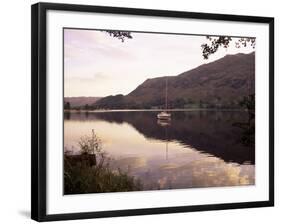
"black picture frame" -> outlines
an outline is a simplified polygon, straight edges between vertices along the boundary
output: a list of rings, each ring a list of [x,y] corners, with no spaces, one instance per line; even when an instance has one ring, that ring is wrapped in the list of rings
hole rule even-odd
[[[72,220],[78,219],[125,216],[155,214],[186,212],[212,210],[247,208],[274,206],[274,18],[268,17],[262,17],[201,13],[177,11],[171,11],[144,9],[80,5],[47,3],[38,3],[32,5],[31,18],[31,23],[32,29],[31,34],[32,38],[31,57],[32,61],[31,68],[32,83],[31,96],[32,94],[31,117],[32,137],[31,174],[32,178],[31,183],[31,218],[38,221]],[[46,211],[46,146],[47,142],[46,133],[47,124],[46,85],[46,21],[46,14],[48,10],[57,10],[81,12],[95,12],[116,14],[167,17],[201,19],[223,21],[246,22],[263,23],[269,25],[269,109],[269,200],[263,201],[236,203],[214,204],[190,206],[165,207],[138,209],[91,212],[47,215]]]

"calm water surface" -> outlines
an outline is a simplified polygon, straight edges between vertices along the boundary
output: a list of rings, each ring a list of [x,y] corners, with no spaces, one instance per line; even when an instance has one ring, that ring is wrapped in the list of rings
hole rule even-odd
[[[145,111],[118,112],[65,113],[64,138],[65,150],[70,150],[75,153],[79,151],[78,142],[81,136],[90,135],[93,128],[102,143],[102,148],[113,160],[112,167],[126,171],[130,175],[134,176],[142,182],[144,190],[184,188],[247,185],[255,184],[255,161],[254,128],[247,112],[211,111],[186,111],[172,112],[172,122],[159,122],[156,117],[157,112]]]

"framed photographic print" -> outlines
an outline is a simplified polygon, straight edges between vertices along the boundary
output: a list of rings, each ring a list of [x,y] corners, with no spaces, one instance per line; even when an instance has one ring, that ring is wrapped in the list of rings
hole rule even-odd
[[[274,18],[143,9],[45,3],[39,3],[32,6],[32,218],[38,221],[45,221],[152,214],[256,207],[274,206],[274,27]]]

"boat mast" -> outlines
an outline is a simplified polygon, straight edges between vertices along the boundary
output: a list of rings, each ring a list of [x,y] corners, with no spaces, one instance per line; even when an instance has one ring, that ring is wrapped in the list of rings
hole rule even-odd
[[[166,76],[166,90],[165,94],[166,102],[166,111],[167,109],[167,80],[168,80]]]
[[[168,140],[167,131],[167,127],[165,127],[165,131],[166,145],[166,160],[168,160]]]

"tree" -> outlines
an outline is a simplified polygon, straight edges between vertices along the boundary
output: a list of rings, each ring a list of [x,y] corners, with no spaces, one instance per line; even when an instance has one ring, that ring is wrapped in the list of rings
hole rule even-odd
[[[64,105],[64,109],[66,110],[70,110],[71,108],[70,102],[66,102]]]
[[[222,47],[224,48],[228,48],[233,40],[232,37],[226,36],[222,36],[216,37],[206,36],[207,39],[209,43],[206,43],[201,45],[203,58],[206,59],[208,59],[210,55],[216,53],[218,49]],[[252,46],[253,50],[255,48],[256,38],[248,37],[242,37],[235,42],[235,47],[238,48],[245,47],[249,45]]]
[[[87,103],[84,107],[85,110],[89,110],[90,109],[88,104]]]
[[[245,108],[249,110],[254,110],[255,108],[255,95],[253,94],[248,95],[250,96],[244,96],[242,100],[242,101],[239,102],[240,106]]]
[[[124,42],[126,38],[128,39],[132,39],[133,37],[131,36],[131,32],[127,31],[119,31],[109,30],[107,30],[103,32],[107,32],[110,36],[117,38],[123,42]]]

